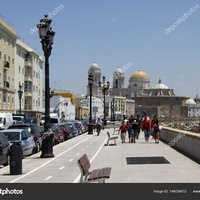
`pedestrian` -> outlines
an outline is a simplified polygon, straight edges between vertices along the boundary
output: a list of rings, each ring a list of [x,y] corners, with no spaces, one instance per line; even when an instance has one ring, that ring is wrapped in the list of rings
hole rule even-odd
[[[141,128],[141,119],[139,114],[138,113],[137,118],[139,123],[138,126],[138,132],[136,138],[137,139],[139,139],[139,136]]]
[[[132,127],[131,122],[133,118],[133,114],[132,116],[131,114],[126,124],[128,125],[127,132],[128,130],[128,134],[129,142],[131,142],[131,139],[130,141],[132,132],[131,125]]]
[[[125,122],[125,120],[122,120],[122,123],[120,127],[119,126],[118,135],[120,133],[121,138],[122,142],[122,143],[126,143],[125,142],[126,133],[128,126]]]
[[[144,131],[145,141],[147,144],[149,141],[151,127],[151,120],[150,119],[146,114],[145,112],[142,120],[142,131]]]
[[[100,133],[101,132],[102,124],[101,119],[99,117],[96,122],[96,128],[98,137]]]
[[[152,121],[151,119],[151,124],[153,131],[153,138],[155,139],[155,143],[159,143],[159,136],[160,132],[159,127],[159,123],[158,119],[156,115],[154,115]]]
[[[133,116],[132,120],[130,122],[132,131],[131,132],[131,140],[130,138],[131,142],[132,143],[136,143],[136,138],[138,134],[139,119],[135,116]]]

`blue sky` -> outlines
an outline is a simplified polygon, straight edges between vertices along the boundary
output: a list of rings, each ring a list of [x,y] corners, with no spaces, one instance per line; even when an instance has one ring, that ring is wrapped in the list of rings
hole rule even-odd
[[[199,20],[200,18],[200,0],[91,0],[37,0],[33,1],[27,0],[14,1],[0,0],[0,12],[4,20],[12,25],[22,40],[42,55],[43,54],[39,37],[37,31],[31,31],[45,14],[51,13],[60,6],[63,8],[51,17],[52,21],[52,28],[56,33],[51,56],[50,57],[50,85],[52,89],[68,89],[75,93],[86,93],[86,88],[88,75],[87,74],[89,68],[94,61],[98,64],[101,69],[102,75],[109,79],[118,67],[123,67],[129,63],[133,64],[125,71],[125,86],[127,86],[129,78],[135,71],[139,69],[145,72],[149,75],[152,87],[157,84],[159,77],[161,77],[163,83],[169,87],[174,89],[175,95],[194,97],[200,93],[200,26]],[[177,23],[178,19],[183,17],[184,13],[188,13],[185,18]],[[165,31],[172,26],[175,27],[173,31]],[[193,7],[193,11],[189,10]]]

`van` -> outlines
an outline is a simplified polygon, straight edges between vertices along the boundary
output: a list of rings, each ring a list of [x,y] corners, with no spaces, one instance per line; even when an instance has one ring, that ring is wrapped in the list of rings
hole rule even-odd
[[[2,129],[6,129],[13,124],[13,118],[12,113],[0,113],[0,128]]]
[[[58,117],[50,117],[50,124],[52,125],[56,124],[60,124],[61,122],[60,118]]]
[[[14,124],[24,124],[26,119],[25,116],[26,115],[20,114],[12,114],[14,122]]]

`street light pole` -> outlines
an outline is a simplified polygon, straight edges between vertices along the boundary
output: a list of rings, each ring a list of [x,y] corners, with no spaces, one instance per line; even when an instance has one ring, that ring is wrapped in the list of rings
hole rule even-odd
[[[44,158],[54,157],[53,152],[53,134],[51,131],[50,134],[48,132],[51,127],[50,122],[50,96],[49,77],[49,57],[51,54],[52,46],[55,33],[55,32],[52,31],[50,26],[52,21],[52,20],[48,18],[48,15],[44,15],[44,18],[40,20],[40,24],[37,24],[37,25],[39,32],[39,36],[41,40],[43,52],[44,52],[45,62],[45,116],[44,133],[44,137],[42,143],[42,152],[41,157]]]
[[[105,126],[107,125],[106,114],[106,109],[105,94],[107,90],[108,90],[110,85],[109,81],[108,80],[106,84],[105,80],[105,76],[103,76],[102,79],[103,79],[103,83],[102,84],[99,80],[99,88],[101,88],[103,93],[103,100],[104,112],[103,110],[104,114],[104,121],[103,119],[104,123],[104,127]]]
[[[22,84],[21,86],[19,82],[19,88],[18,93],[20,106],[20,116],[21,114],[21,101],[23,92],[22,89]]]
[[[90,112],[89,121],[88,130],[88,134],[93,134],[93,130],[92,115],[92,92],[93,80],[93,76],[91,72],[88,77],[88,83],[90,95]]]

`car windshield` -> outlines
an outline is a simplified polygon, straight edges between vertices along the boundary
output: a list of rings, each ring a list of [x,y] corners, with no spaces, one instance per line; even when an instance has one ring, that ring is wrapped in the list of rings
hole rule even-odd
[[[13,129],[25,129],[26,130],[30,133],[31,132],[31,128],[27,126],[11,126],[10,129],[12,128]]]
[[[54,118],[50,118],[50,123],[58,123],[58,119]]]
[[[8,139],[10,142],[15,141],[19,141],[20,139],[20,133],[18,132],[4,132],[4,134]]]

